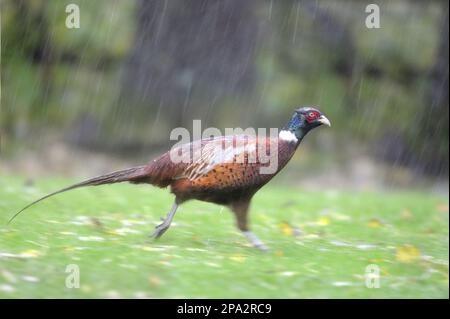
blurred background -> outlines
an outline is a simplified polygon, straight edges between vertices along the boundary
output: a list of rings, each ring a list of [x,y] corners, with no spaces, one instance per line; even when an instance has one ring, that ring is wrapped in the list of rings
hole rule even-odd
[[[65,26],[67,1],[21,0],[1,0],[1,144],[0,171],[4,174],[35,178],[41,176],[84,177],[143,163],[169,148],[175,142],[168,139],[171,129],[181,126],[192,130],[192,120],[201,119],[203,128],[213,126],[223,130],[227,127],[282,127],[296,107],[315,104],[333,123],[332,129],[321,129],[308,136],[285,173],[277,178],[278,183],[294,183],[313,188],[379,189],[384,188],[424,188],[436,191],[448,191],[449,119],[448,79],[449,43],[448,1],[377,1],[381,16],[379,29],[367,29],[365,22],[367,1],[255,1],[226,0],[191,1],[73,0],[80,8],[80,29],[69,29]]]

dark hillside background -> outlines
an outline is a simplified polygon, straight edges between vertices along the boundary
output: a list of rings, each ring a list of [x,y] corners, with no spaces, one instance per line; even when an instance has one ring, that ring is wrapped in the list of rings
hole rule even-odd
[[[381,187],[388,186],[411,187],[424,186],[448,189],[449,100],[448,96],[449,18],[447,1],[378,1],[381,13],[381,29],[366,29],[366,1],[217,1],[125,1],[71,1],[79,5],[81,13],[81,29],[66,29],[65,1],[1,0],[1,152],[0,169],[7,174],[23,174],[31,177],[50,174],[69,175],[86,175],[148,160],[175,142],[169,140],[170,131],[178,125],[192,129],[192,119],[202,119],[202,127],[281,127],[295,108],[301,105],[317,105],[332,120],[333,128],[311,134],[280,181],[331,187]]]

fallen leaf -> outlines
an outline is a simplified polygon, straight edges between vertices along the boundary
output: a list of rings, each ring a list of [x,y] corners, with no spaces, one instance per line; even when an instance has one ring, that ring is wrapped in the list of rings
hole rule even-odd
[[[323,226],[329,225],[331,221],[329,217],[323,216],[318,219],[317,224]]]
[[[373,218],[371,219],[367,222],[367,226],[372,228],[376,228],[380,227],[384,225],[384,222],[381,220],[377,218]]]
[[[279,227],[281,231],[284,235],[290,236],[294,234],[294,230],[287,222],[283,222],[279,224]]]
[[[385,262],[385,260],[381,258],[372,258],[368,259],[368,262],[371,264],[376,264]]]
[[[404,245],[402,246],[397,248],[396,259],[401,262],[408,263],[414,262],[414,261],[418,260],[420,256],[420,252],[418,248],[412,245]]]

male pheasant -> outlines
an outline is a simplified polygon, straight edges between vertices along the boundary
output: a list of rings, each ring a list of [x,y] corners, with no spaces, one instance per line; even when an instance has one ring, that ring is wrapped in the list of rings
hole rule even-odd
[[[196,141],[176,147],[145,165],[131,168],[92,178],[47,195],[26,206],[11,218],[10,222],[24,210],[42,200],[59,193],[80,187],[117,183],[119,182],[146,183],[164,188],[170,186],[175,198],[173,206],[161,224],[157,226],[152,236],[157,239],[169,228],[178,206],[187,200],[195,199],[227,206],[234,212],[237,222],[237,226],[256,248],[266,249],[265,245],[249,230],[248,219],[249,204],[254,194],[277,174],[288,162],[307,133],[314,128],[324,124],[330,126],[329,120],[317,109],[310,107],[303,107],[296,110],[287,124],[276,137],[257,137],[245,135],[223,136]],[[274,162],[276,167],[269,168]]]

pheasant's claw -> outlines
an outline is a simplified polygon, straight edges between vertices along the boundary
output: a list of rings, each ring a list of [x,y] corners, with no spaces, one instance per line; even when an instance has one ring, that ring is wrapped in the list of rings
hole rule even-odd
[[[167,230],[169,228],[170,224],[167,224],[163,222],[163,223],[157,226],[156,225],[154,232],[149,236],[155,239],[157,239],[161,237]]]
[[[162,221],[162,223],[156,226],[154,232],[149,236],[155,239],[157,239],[163,235],[167,230],[170,226],[173,218],[176,212],[176,210],[178,206],[175,202],[171,210],[167,215],[165,218],[161,217],[160,218]]]

